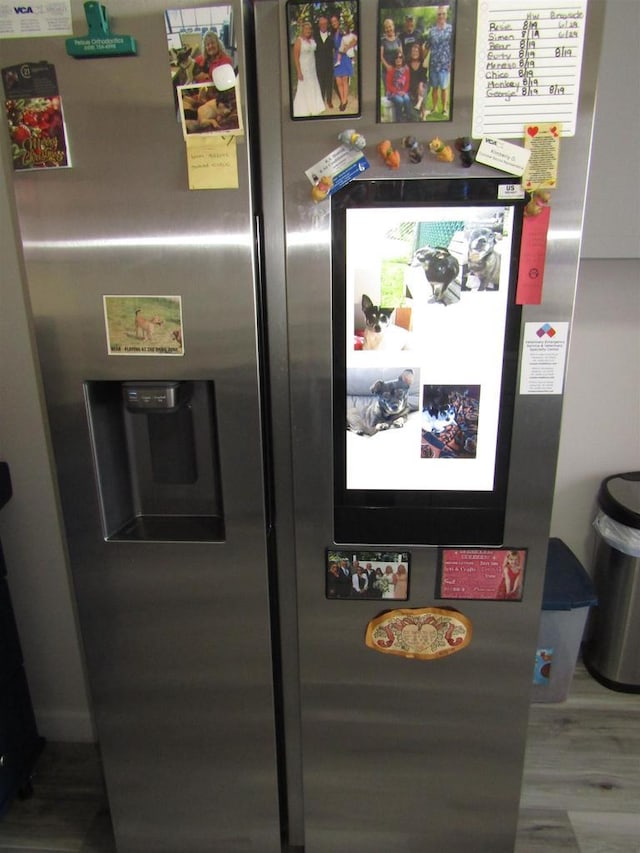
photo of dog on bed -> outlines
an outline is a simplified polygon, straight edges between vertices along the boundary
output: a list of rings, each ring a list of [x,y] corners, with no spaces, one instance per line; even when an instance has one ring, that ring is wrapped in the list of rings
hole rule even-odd
[[[386,368],[353,368],[348,371],[347,384],[347,429],[361,436],[373,436],[385,431],[404,428],[412,412],[416,412],[418,408],[418,370],[411,368]]]
[[[432,459],[441,458],[472,459],[476,458],[480,395],[480,385],[424,385],[422,397],[421,446],[421,458]]]

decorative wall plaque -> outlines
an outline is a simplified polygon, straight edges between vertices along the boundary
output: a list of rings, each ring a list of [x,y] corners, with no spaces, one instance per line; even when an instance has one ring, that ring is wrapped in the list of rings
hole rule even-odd
[[[441,608],[428,607],[412,609],[399,609],[385,612],[371,620],[367,627],[365,642],[368,647],[378,652],[422,660],[429,660],[450,655],[462,650],[470,643],[472,636],[472,625],[469,619],[458,611]]]

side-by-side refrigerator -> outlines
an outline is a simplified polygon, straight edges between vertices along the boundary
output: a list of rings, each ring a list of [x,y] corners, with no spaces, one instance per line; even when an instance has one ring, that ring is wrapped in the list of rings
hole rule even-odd
[[[45,60],[56,68],[71,168],[15,171],[15,197],[88,679],[118,853],[272,853],[287,850],[327,853],[512,850],[515,836],[561,416],[563,368],[575,290],[604,1],[581,3],[562,20],[585,30],[575,134],[561,139],[558,186],[552,195],[542,297],[523,299],[520,257],[528,233],[517,179],[487,165],[464,166],[454,142],[472,133],[478,2],[463,0],[449,6],[387,4],[396,21],[456,15],[450,112],[439,117],[395,114],[379,71],[385,3],[292,4],[274,0],[208,6],[143,0],[109,4],[111,28],[136,40],[132,55],[72,58],[62,38],[4,40],[2,67]],[[346,107],[334,71],[333,108],[318,107],[314,118],[298,114],[303,18],[333,18],[358,34]],[[215,108],[195,82],[193,61],[207,32],[213,33],[237,82],[218,72]],[[354,166],[344,187],[332,191],[326,180],[336,150]],[[428,149],[436,136],[455,153],[449,162]],[[73,1],[74,33],[86,30],[83,4]],[[390,146],[399,153],[397,169],[384,162]]]

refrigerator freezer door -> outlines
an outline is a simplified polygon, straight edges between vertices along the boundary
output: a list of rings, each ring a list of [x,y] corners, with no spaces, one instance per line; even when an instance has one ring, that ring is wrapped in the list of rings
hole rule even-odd
[[[165,9],[190,3],[137,2],[109,4],[113,27],[136,38],[139,56],[75,60],[66,53],[63,39],[46,39],[46,57],[56,68],[73,165],[70,169],[24,172],[14,176],[18,212],[90,689],[119,853],[194,853],[202,851],[273,853],[280,850],[280,837],[263,456],[257,337],[255,243],[249,146],[251,132],[244,53],[243,5],[231,3],[226,43],[235,49],[246,135],[236,138],[239,188],[189,192],[183,133],[176,117],[165,28]],[[182,488],[195,496],[188,513],[224,513],[224,535],[165,537],[161,529],[146,541],[105,541],[83,388],[134,383],[183,381],[215,385],[220,500],[214,510],[198,509],[195,459],[149,461],[157,474],[154,492],[133,495],[151,513],[180,512],[168,499]],[[142,340],[135,327],[135,298],[181,297],[184,355],[108,356],[103,303],[105,294],[131,299],[130,341]],[[42,55],[43,39],[3,41],[3,65]],[[166,440],[167,420],[150,437],[156,452]],[[86,31],[80,3],[76,5],[75,33]]]

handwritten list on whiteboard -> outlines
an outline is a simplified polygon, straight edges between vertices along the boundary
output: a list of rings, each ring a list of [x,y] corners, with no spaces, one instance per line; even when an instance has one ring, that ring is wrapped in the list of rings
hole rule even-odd
[[[472,136],[481,138],[487,134],[503,138],[522,138],[524,125],[539,122],[561,122],[563,136],[575,136],[575,130],[584,38],[587,0],[570,3],[565,0],[534,0],[535,6],[528,0],[480,0],[478,10],[475,81]]]

